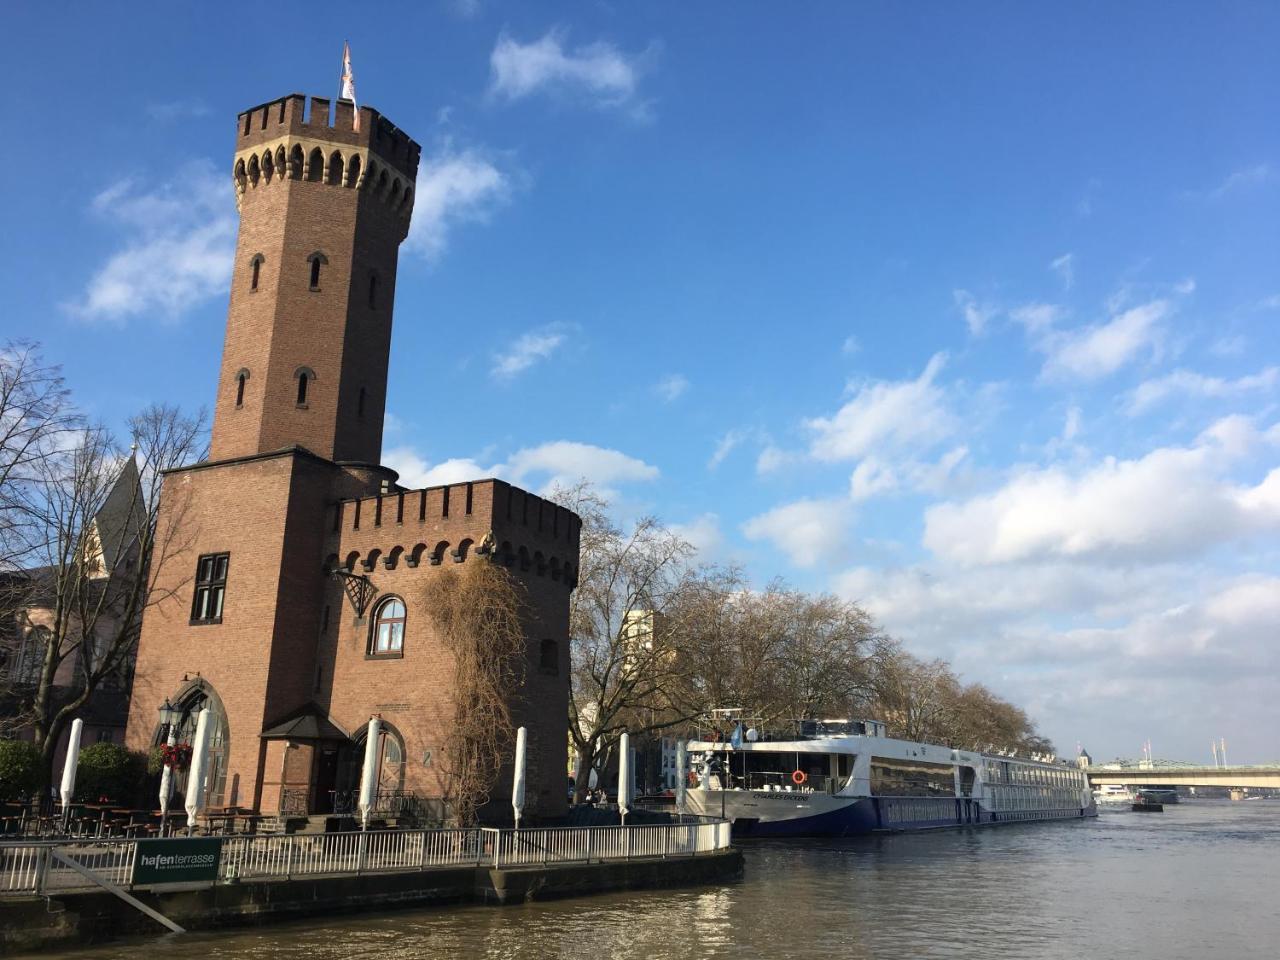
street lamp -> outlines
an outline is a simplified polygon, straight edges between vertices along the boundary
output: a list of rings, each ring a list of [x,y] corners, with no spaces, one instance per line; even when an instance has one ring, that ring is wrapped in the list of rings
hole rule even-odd
[[[177,742],[178,725],[182,712],[170,702],[167,697],[159,709],[160,721],[167,729],[167,745],[171,748],[175,747]],[[173,770],[170,762],[165,762],[163,766],[159,796],[161,815],[160,835],[165,836],[168,809],[172,792],[172,784]],[[170,749],[169,758],[173,755]]]

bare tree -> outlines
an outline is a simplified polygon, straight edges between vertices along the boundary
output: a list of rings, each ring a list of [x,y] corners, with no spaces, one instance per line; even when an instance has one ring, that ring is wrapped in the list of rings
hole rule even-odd
[[[512,693],[523,688],[526,644],[523,622],[527,603],[522,589],[507,571],[491,563],[468,563],[461,574],[448,569],[430,580],[424,590],[424,604],[441,633],[444,646],[452,654],[454,713],[442,757],[446,803],[457,823],[468,826],[476,821],[478,811],[488,803],[515,735],[511,709]]]
[[[31,724],[31,698],[21,695],[31,676],[22,656],[24,639],[19,630],[20,615],[34,599],[34,582],[23,572],[38,552],[40,522],[26,508],[30,485],[37,483],[47,460],[60,452],[79,423],[58,367],[45,361],[34,343],[19,341],[0,346],[0,735]]]
[[[888,727],[891,735],[907,740],[939,742],[947,737],[954,726],[953,714],[957,681],[947,662],[940,659],[922,660],[898,648],[882,662],[875,679],[875,710]]]
[[[584,483],[552,495],[558,502],[575,511],[582,520],[578,584],[570,600],[571,660],[570,733],[579,757],[578,799],[584,798],[591,769],[602,775],[609,753],[624,729],[641,735],[667,729],[689,719],[697,709],[689,699],[690,662],[687,655],[694,608],[684,600],[707,582],[704,574],[690,566],[694,548],[653,518],[640,518],[624,532],[608,516],[608,503]]]
[[[172,493],[161,520],[159,497],[163,473],[203,456],[204,417],[188,417],[171,407],[152,406],[128,421],[132,450],[124,451],[104,426],[81,427],[69,442],[28,463],[29,477],[9,489],[23,518],[25,557],[38,563],[19,574],[30,589],[26,604],[17,612],[17,630],[39,655],[38,667],[19,699],[42,757],[42,788],[48,788],[56,746],[68,722],[106,685],[126,686],[145,609],[173,592],[156,588],[158,574],[188,536],[179,492]]]
[[[875,680],[875,707],[888,726],[892,735],[911,740],[941,743],[954,747],[973,750],[1010,749],[1026,752],[1053,753],[1052,743],[1037,734],[1033,723],[1022,709],[998,696],[981,684],[963,685],[948,662],[940,659],[924,661],[897,648],[879,664]]]
[[[767,722],[856,713],[871,697],[878,663],[890,646],[863,608],[830,595],[810,595],[775,581],[762,591],[727,589],[727,583],[694,599],[701,608],[694,637],[699,649],[698,683],[707,706],[740,706]]]

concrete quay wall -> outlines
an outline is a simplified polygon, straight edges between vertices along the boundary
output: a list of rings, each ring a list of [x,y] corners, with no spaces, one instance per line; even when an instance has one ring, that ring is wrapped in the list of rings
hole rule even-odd
[[[741,851],[729,849],[690,857],[641,859],[497,869],[488,867],[454,867],[405,872],[225,883],[194,890],[132,891],[132,895],[188,930],[241,926],[339,913],[472,903],[504,904],[606,892],[729,882],[742,876]],[[165,932],[158,923],[105,890],[56,896],[0,900],[0,956],[13,956],[60,947],[82,946],[129,936],[143,936]]]

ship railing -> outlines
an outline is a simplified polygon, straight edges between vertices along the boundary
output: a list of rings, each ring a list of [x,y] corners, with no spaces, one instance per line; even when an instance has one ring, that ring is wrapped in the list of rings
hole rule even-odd
[[[408,872],[448,868],[507,867],[617,861],[650,858],[698,856],[728,849],[731,829],[728,820],[705,818],[672,823],[605,826],[508,829],[480,828],[421,830],[379,830],[287,835],[237,835],[218,839],[220,846],[216,882]],[[182,838],[147,840],[120,838],[89,841],[20,841],[0,843],[0,898],[49,894],[95,889],[86,872],[115,887],[131,889],[140,844],[182,843]]]

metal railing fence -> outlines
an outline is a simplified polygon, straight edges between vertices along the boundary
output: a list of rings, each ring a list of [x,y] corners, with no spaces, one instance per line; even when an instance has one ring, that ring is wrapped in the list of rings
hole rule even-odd
[[[510,867],[693,856],[729,848],[730,828],[728,821],[710,821],[618,826],[511,829],[477,828],[429,830],[401,830],[257,836],[239,835],[223,838],[217,882],[402,872],[451,867]],[[130,889],[139,840],[121,839],[0,842],[0,897],[53,894],[94,888],[90,881],[52,855],[55,850],[114,886]]]

